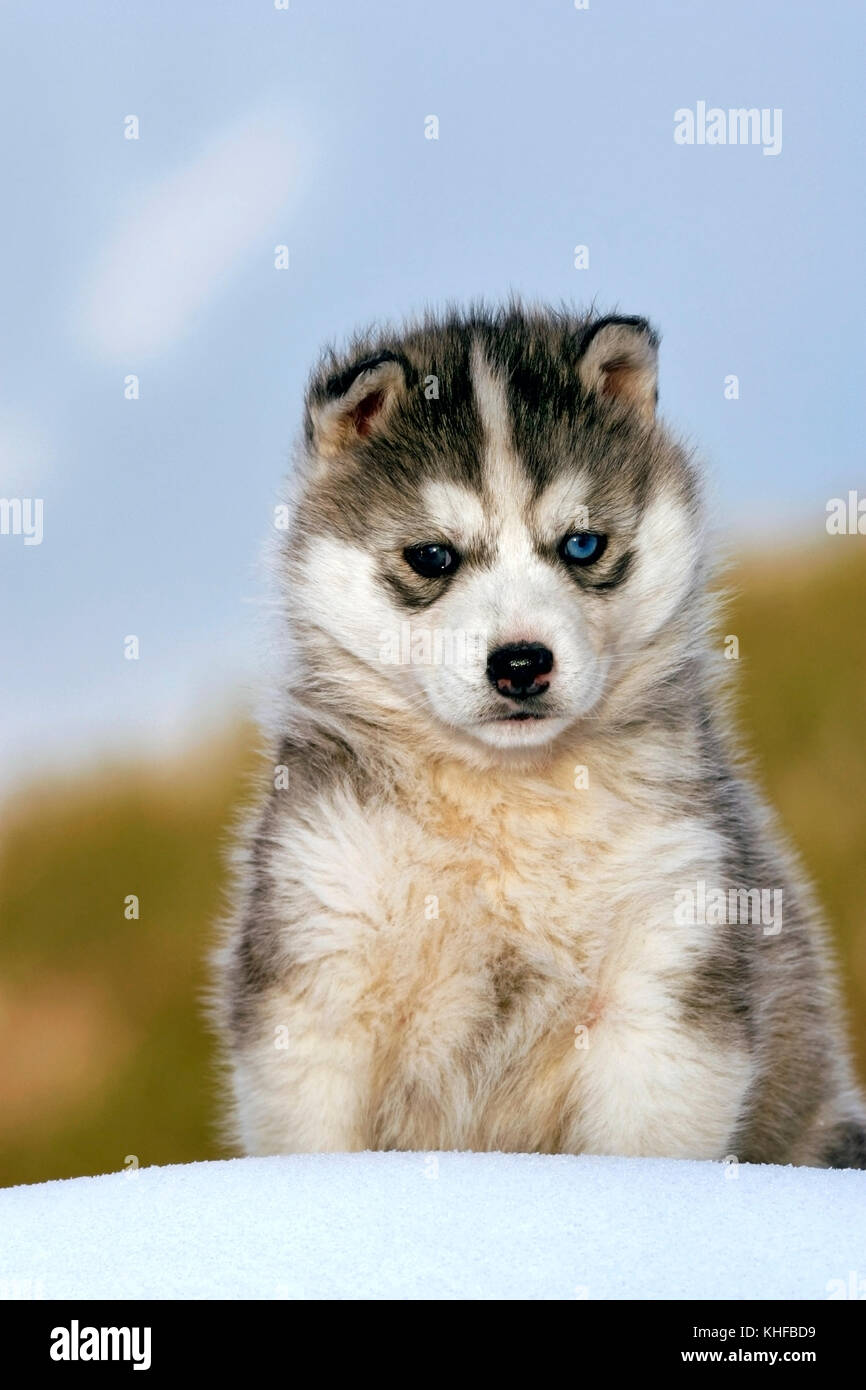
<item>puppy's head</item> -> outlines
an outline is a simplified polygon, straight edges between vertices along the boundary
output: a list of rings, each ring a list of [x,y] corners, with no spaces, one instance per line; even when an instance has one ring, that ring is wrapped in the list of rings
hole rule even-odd
[[[330,357],[309,386],[294,522],[283,551],[293,624],[300,651],[299,685],[364,718],[388,711],[463,746],[502,756],[539,755],[575,723],[602,720],[616,705],[615,691],[668,677],[682,643],[683,617],[699,584],[700,524],[695,474],[688,460],[656,420],[657,338],[644,319],[582,319],[516,308],[428,321],[407,331],[359,342],[343,358]]]

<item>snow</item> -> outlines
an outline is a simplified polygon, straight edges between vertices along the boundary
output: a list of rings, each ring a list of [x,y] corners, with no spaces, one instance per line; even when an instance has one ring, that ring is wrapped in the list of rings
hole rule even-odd
[[[827,1298],[833,1290],[856,1289],[866,1274],[866,1173],[670,1160],[528,1155],[367,1153],[253,1158],[148,1169],[0,1190],[0,1283],[48,1298],[491,1299]]]

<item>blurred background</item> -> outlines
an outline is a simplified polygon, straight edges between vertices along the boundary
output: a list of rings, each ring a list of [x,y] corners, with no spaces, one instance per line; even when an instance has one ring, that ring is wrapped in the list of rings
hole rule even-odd
[[[32,545],[0,509],[0,1185],[219,1155],[217,1069],[200,1007],[213,922],[223,900],[225,851],[254,766],[256,690],[270,665],[267,592],[258,559],[299,419],[304,379],[322,345],[363,324],[455,300],[509,295],[647,314],[662,330],[661,409],[708,461],[714,527],[730,559],[733,596],[718,637],[737,635],[737,720],[761,781],[815,882],[837,944],[861,1073],[866,1077],[866,918],[861,891],[866,845],[865,536],[827,534],[827,503],[866,488],[859,406],[864,363],[862,54],[866,19],[853,5],[822,14],[810,0],[733,0],[723,7],[686,0],[548,0],[406,5],[405,0],[204,0],[7,4],[0,18],[0,164],[6,212],[1,222],[0,499],[42,501],[42,542]],[[676,144],[674,112],[701,103],[782,111],[782,149]],[[137,920],[123,915],[130,894],[141,903]]]

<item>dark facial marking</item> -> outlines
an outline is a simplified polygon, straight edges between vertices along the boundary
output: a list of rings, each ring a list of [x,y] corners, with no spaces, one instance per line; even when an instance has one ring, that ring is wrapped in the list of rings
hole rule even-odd
[[[591,584],[598,591],[608,591],[615,588],[625,580],[631,568],[633,561],[633,552],[627,551],[620,556],[604,579]]]

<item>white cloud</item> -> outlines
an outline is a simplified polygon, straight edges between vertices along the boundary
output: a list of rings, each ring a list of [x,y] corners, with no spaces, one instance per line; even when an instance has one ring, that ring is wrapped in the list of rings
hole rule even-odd
[[[262,257],[274,255],[266,239],[270,226],[293,192],[297,171],[295,148],[278,118],[257,115],[223,132],[200,155],[151,188],[120,221],[100,253],[86,291],[76,330],[100,357],[129,360],[159,352],[180,338],[249,252],[259,244]]]

